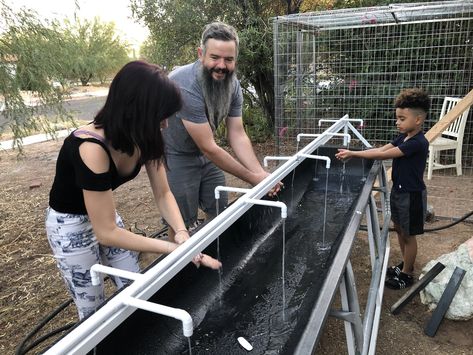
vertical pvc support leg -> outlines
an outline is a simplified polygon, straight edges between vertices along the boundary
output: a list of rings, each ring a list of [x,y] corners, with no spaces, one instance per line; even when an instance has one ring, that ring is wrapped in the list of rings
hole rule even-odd
[[[371,270],[373,271],[375,266],[376,256],[376,252],[375,239],[373,231],[373,226],[371,220],[372,219],[371,212],[369,205],[367,205],[365,214],[366,218],[367,229],[368,235],[369,248],[370,252]]]
[[[376,255],[376,257],[378,257],[382,254],[382,250],[379,221],[378,220],[378,216],[375,198],[374,197],[372,193],[370,196],[370,200],[368,204],[370,210],[371,216],[371,223],[373,227],[374,237],[375,242],[377,246]]]
[[[383,191],[380,195],[382,214],[383,212],[383,218],[384,218],[387,211],[390,211],[388,191],[388,187],[386,170],[383,162],[383,169],[381,169],[378,175],[378,178],[379,186],[382,190]],[[383,222],[384,224],[384,219]]]
[[[348,130],[348,126],[346,123],[344,127],[344,131],[343,133],[345,134],[343,142],[344,142],[344,146],[347,146],[348,142],[347,140]],[[347,123],[349,123],[348,121]]]
[[[350,320],[344,320],[345,332],[347,343],[347,347],[349,355],[361,354],[361,347],[363,343],[363,329],[360,312],[353,270],[349,259],[342,279],[340,285],[341,302],[343,311],[348,312],[351,314]]]

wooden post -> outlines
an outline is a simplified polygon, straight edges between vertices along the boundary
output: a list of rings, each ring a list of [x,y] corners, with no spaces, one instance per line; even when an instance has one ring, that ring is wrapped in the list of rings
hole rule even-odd
[[[447,113],[424,135],[429,142],[429,143],[442,134],[443,131],[448,128],[448,126],[473,104],[473,89]]]

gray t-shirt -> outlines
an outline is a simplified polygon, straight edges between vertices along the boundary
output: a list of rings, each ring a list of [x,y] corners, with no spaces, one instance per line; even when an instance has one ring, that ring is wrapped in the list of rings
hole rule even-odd
[[[202,154],[197,146],[186,130],[182,122],[183,119],[194,123],[208,123],[208,119],[206,113],[204,98],[202,90],[198,80],[199,71],[202,64],[199,60],[195,62],[178,68],[170,73],[169,78],[175,82],[180,88],[183,101],[183,107],[179,112],[169,118],[168,123],[168,127],[162,131],[165,141],[167,154],[182,155],[200,155]],[[240,83],[236,78],[233,85],[233,91],[229,110],[228,117],[242,117],[242,110],[243,98]]]

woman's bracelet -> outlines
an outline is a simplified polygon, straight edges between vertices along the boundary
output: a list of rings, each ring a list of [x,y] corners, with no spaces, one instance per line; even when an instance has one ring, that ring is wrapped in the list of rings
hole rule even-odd
[[[175,234],[177,234],[181,232],[185,232],[188,233],[190,232],[186,229],[179,229],[175,231]]]

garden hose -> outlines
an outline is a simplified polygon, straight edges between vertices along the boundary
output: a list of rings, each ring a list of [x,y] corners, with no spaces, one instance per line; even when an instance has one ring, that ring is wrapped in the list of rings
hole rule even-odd
[[[61,304],[57,309],[52,312],[39,323],[25,338],[19,345],[16,350],[15,355],[23,355],[50,337],[61,332],[69,329],[77,323],[72,323],[54,330],[37,339],[27,346],[25,348],[25,344],[37,333],[51,320],[58,314],[73,302],[71,298]]]
[[[19,345],[16,350],[15,355],[22,355],[26,354],[31,350],[49,338],[57,334],[67,330],[71,328],[78,323],[71,323],[53,330],[46,334],[38,338],[29,344],[25,345],[50,321],[59,313],[72,303],[73,301],[71,298],[63,303],[41,321],[24,339]],[[151,234],[149,237],[153,238],[157,238],[163,235],[168,232],[168,227],[166,226],[158,231]],[[134,233],[146,236],[146,233],[135,225],[135,229]]]
[[[437,231],[449,228],[463,221],[469,217],[473,215],[473,211],[470,211],[470,212],[466,214],[460,218],[446,225],[433,228],[426,228],[425,227],[424,232],[430,232]],[[359,229],[363,231],[367,231],[367,226],[365,225],[360,225]],[[389,231],[395,231],[395,229],[391,227],[390,226]]]
[[[429,229],[424,229],[424,232],[429,232],[441,230],[446,229],[455,225],[463,221],[472,215],[473,215],[473,211],[470,211],[470,212],[466,214],[459,219],[453,222],[446,225]]]

